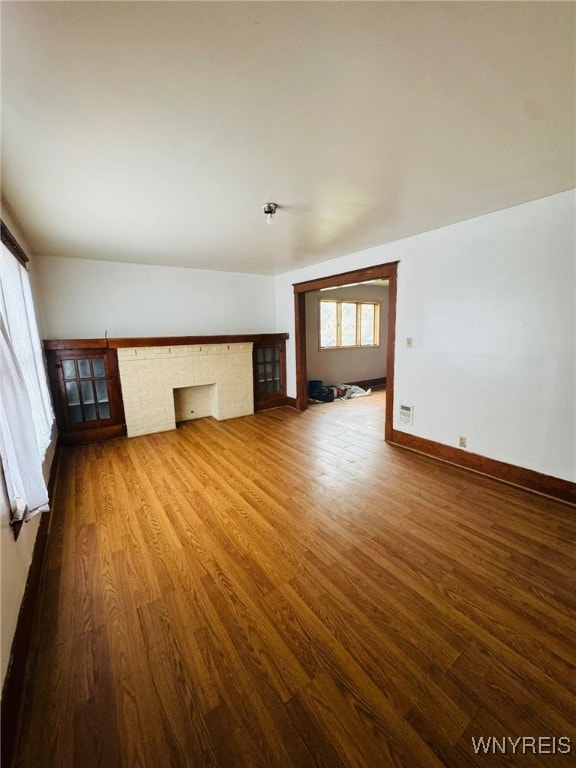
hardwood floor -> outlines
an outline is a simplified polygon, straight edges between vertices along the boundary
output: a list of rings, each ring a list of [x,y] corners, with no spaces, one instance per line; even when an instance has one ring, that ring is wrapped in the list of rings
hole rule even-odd
[[[63,449],[53,506],[46,573],[34,635],[25,723],[15,764],[21,768],[145,768],[222,766],[340,766],[425,768],[471,766],[566,766],[574,764],[576,710],[574,553],[575,509],[388,445],[383,441],[384,393],[372,397],[311,407],[305,414],[279,409],[229,421],[197,420],[164,434]],[[506,750],[475,755],[473,739],[497,737]],[[548,737],[539,756],[530,738]]]

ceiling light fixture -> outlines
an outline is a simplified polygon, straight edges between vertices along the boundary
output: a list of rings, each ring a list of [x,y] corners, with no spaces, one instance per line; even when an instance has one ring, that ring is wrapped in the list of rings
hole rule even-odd
[[[276,213],[278,206],[276,203],[269,202],[263,205],[263,209],[266,216],[266,223],[271,226],[273,219],[273,215]]]

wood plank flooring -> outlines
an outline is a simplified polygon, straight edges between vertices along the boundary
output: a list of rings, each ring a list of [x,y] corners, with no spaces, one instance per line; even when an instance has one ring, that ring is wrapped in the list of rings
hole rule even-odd
[[[16,760],[17,768],[143,768],[233,766],[404,768],[573,765],[576,746],[575,603],[575,509],[390,446],[384,442],[384,392],[373,397],[311,407],[305,414],[279,409],[224,422],[204,418],[163,434],[63,449],[57,481],[42,594],[35,629],[27,692],[27,712]],[[478,738],[496,737],[507,753],[491,741],[488,753],[473,751]]]

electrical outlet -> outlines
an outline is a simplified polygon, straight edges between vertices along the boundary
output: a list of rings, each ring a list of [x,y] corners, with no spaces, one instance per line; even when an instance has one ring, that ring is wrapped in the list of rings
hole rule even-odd
[[[408,348],[412,348],[413,346],[413,337],[407,337],[406,340],[406,345]]]
[[[467,438],[464,436],[459,436],[459,439],[458,444],[460,448],[466,448],[467,446]]]

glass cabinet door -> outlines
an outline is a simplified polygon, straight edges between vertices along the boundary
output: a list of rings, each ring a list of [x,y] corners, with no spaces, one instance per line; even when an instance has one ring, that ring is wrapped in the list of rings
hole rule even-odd
[[[280,351],[278,347],[260,347],[255,350],[255,381],[257,394],[266,394],[279,393],[281,390],[280,365]]]
[[[87,357],[81,358],[62,358],[61,363],[63,380],[66,400],[65,404],[67,419],[71,426],[89,422],[110,420],[111,416],[109,386],[104,357]]]
[[[88,443],[126,435],[125,417],[120,382],[117,350],[104,345],[83,344],[89,340],[45,340],[44,345],[48,375],[60,441],[65,445]]]
[[[276,407],[285,403],[286,395],[285,367],[285,337],[255,341],[253,346],[254,407],[256,411],[266,408]]]

